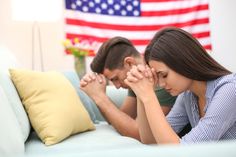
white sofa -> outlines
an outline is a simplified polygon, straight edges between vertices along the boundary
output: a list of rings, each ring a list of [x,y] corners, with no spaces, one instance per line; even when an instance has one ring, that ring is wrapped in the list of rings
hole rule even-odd
[[[29,120],[15,88],[10,79],[7,69],[11,67],[19,66],[16,63],[16,58],[7,51],[0,48],[0,122],[1,126],[0,133],[0,157],[11,156],[54,157],[87,157],[102,156],[100,157],[109,156],[115,157],[130,156],[146,156],[150,157],[154,156],[161,157],[183,157],[187,156],[196,157],[211,156],[218,157],[223,156],[232,157],[236,157],[236,141],[229,141],[214,143],[195,144],[186,146],[168,145],[145,145],[132,138],[122,136],[115,131],[113,127],[106,123],[93,101],[84,93],[79,89],[78,84],[79,81],[76,74],[72,72],[65,72],[64,75],[69,79],[76,89],[81,99],[96,127],[96,130],[77,134],[72,136],[57,144],[51,146],[47,146],[43,144],[34,131],[32,131]],[[120,104],[126,95],[126,90],[122,89],[118,90],[111,86],[107,88],[107,93],[115,103]]]

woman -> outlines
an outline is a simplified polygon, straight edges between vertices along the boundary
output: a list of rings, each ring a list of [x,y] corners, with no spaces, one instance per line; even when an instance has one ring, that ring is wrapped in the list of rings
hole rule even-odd
[[[127,74],[126,84],[130,86],[137,96],[140,101],[138,105],[139,111],[139,126],[145,126],[140,129],[141,139],[147,143],[147,140],[152,141],[153,137],[157,144],[172,143],[195,143],[207,141],[214,141],[236,139],[236,76],[218,63],[207,53],[197,40],[188,33],[180,29],[171,27],[160,30],[154,37],[146,49],[145,54],[145,60],[152,69],[141,65],[133,67]],[[179,95],[170,113],[165,117],[161,110],[159,103],[154,94],[153,89],[156,81],[160,87],[164,88],[173,96]],[[187,134],[180,139],[177,135],[189,121],[193,129]]]

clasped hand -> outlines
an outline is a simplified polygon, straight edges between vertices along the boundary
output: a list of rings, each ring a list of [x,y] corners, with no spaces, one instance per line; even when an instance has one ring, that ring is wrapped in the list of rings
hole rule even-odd
[[[101,74],[94,73],[90,73],[88,74],[87,74],[81,79],[80,84],[80,88],[91,97],[94,98],[98,96],[100,95],[98,94],[104,94],[105,96],[106,90],[106,81],[105,77]]]
[[[136,66],[132,66],[131,70],[128,72],[127,73],[127,78],[125,79],[125,83],[134,91],[137,97],[147,96],[146,95],[147,93],[154,90],[154,88],[157,84],[157,77],[154,71],[154,69],[150,69],[150,67],[146,65],[140,65],[142,64]]]

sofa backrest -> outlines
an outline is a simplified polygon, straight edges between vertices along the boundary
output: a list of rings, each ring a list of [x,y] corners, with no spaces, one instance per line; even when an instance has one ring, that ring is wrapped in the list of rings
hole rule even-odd
[[[105,121],[105,120],[98,108],[92,99],[85,93],[80,89],[79,84],[79,79],[78,75],[74,72],[70,71],[71,72],[63,72],[63,73],[76,89],[77,93],[80,97],[80,98],[88,112],[91,118],[94,123],[98,123],[100,121]],[[119,108],[122,103],[127,94],[127,90],[123,89],[117,89],[113,86],[107,86],[106,91],[107,94],[110,98]]]
[[[10,78],[8,70],[10,68],[18,67],[19,65],[16,59],[12,53],[6,48],[0,45],[0,122],[1,126],[0,133],[0,156],[5,156],[24,153],[24,144],[28,137],[30,132],[30,125],[29,120],[16,90]]]
[[[1,45],[0,46],[0,70],[1,72],[5,72],[8,73],[8,68],[11,67],[19,67],[19,64],[17,60],[13,54],[5,47]]]
[[[10,78],[8,70],[10,68],[19,67],[19,63],[18,63],[16,58],[15,57],[7,48],[3,47],[0,44],[0,85],[2,88],[8,100],[9,104],[10,105],[11,105],[13,112],[14,112],[19,124],[21,129],[19,130],[22,134],[23,140],[26,141],[29,135],[30,131],[30,123],[26,113],[19,97],[17,91]]]
[[[1,126],[0,133],[0,156],[11,156],[24,154],[24,148],[25,150],[24,143],[25,142],[21,132],[21,128],[18,121],[17,117],[16,117],[14,112],[2,87],[0,85],[0,122]]]
[[[11,107],[18,121],[20,128],[20,130],[18,130],[22,135],[24,142],[26,141],[29,135],[31,126],[29,120],[22,103],[15,87],[8,73],[2,72],[0,72],[0,85],[2,88],[8,100],[9,104]]]

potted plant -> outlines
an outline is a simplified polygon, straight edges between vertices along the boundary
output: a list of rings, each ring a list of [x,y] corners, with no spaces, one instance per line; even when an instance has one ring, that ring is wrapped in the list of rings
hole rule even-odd
[[[74,63],[75,69],[79,77],[80,78],[84,77],[83,76],[86,72],[86,56],[90,55],[89,54],[89,48],[85,46],[87,45],[82,44],[78,38],[73,38],[75,39],[66,39],[63,43],[65,50],[67,54],[72,54],[74,57]]]

